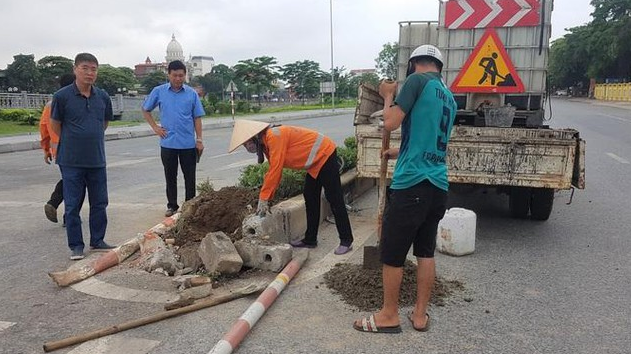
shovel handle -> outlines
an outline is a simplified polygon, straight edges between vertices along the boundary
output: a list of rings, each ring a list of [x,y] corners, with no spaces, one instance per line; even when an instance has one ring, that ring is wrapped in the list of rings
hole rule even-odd
[[[379,199],[378,206],[378,232],[379,242],[381,242],[382,232],[383,215],[385,207],[386,198],[386,194],[388,162],[388,157],[385,153],[390,147],[390,132],[383,128],[382,133],[381,163],[380,166],[380,174],[378,190]]]

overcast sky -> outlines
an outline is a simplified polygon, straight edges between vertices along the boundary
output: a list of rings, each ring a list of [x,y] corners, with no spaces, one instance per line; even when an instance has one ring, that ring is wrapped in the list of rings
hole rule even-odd
[[[232,66],[239,60],[265,55],[276,57],[281,65],[307,59],[319,62],[325,71],[331,67],[330,19],[329,0],[189,0],[185,1],[147,0],[76,1],[64,0],[13,0],[2,2],[0,21],[0,68],[5,69],[16,54],[34,54],[36,61],[47,55],[60,55],[73,59],[77,52],[90,52],[96,55],[100,62],[118,66],[134,67],[148,56],[154,61],[164,61],[165,51],[173,32],[184,49],[185,56],[194,55],[214,56],[215,62]],[[438,20],[438,0],[333,0],[334,66],[343,66],[349,69],[374,68],[374,61],[384,43],[398,40],[398,22],[410,20]],[[555,0],[552,18],[553,39],[563,36],[564,29],[588,23],[592,9],[588,0]]]

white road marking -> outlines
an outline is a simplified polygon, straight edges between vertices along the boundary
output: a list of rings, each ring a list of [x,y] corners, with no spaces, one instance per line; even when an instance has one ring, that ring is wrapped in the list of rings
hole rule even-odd
[[[226,156],[230,156],[245,155],[245,151],[243,150],[237,150],[231,153],[227,153],[215,155],[209,157],[210,159],[221,158]]]
[[[100,338],[86,342],[77,347],[67,354],[118,354],[122,353],[129,354],[145,354],[150,352],[155,347],[160,344],[160,341],[114,335]]]
[[[235,169],[247,166],[256,162],[251,159],[247,159],[249,160],[244,160],[233,163],[216,169],[216,171],[222,171],[226,170]]]
[[[606,155],[613,159],[622,164],[628,164],[631,163],[627,160],[621,157],[620,157],[613,153],[609,152],[610,153],[606,153]]]
[[[149,162],[151,162],[159,159],[159,157],[147,157],[149,158],[145,158],[133,160],[124,160],[107,164],[107,167],[110,168],[115,167],[119,167],[133,165]]]
[[[5,330],[12,326],[16,324],[17,323],[2,321],[0,321],[0,331]]]
[[[599,115],[610,118],[620,121],[624,122],[631,123],[631,120],[616,116],[602,113],[599,113]]]
[[[177,296],[177,294],[160,291],[156,291],[132,289],[110,284],[92,277],[71,286],[74,290],[87,294],[103,298],[117,300],[134,302],[151,303],[163,304],[169,301],[173,301]]]

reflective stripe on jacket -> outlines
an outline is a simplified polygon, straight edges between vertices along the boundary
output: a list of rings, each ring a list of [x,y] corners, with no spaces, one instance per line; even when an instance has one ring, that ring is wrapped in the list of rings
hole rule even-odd
[[[40,129],[40,145],[45,154],[49,152],[54,159],[56,155],[59,142],[59,138],[53,130],[50,123],[51,109],[51,104],[49,101],[45,106],[41,114],[39,127]]]
[[[308,174],[316,179],[322,167],[335,150],[335,143],[329,138],[315,131],[304,128],[292,126],[280,126],[267,129],[263,139],[270,167],[264,178],[264,182],[260,194],[260,199],[264,200],[268,200],[272,199],[277,188],[281,181],[283,168],[289,168],[297,170],[306,170]]]

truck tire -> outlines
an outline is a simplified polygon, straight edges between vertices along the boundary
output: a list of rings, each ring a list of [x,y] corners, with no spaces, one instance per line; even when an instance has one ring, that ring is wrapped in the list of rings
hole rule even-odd
[[[512,187],[510,191],[509,200],[509,210],[512,217],[522,219],[527,218],[528,214],[531,204],[531,189],[524,187]]]
[[[549,219],[553,207],[554,197],[554,189],[544,188],[536,188],[532,190],[532,197],[530,209],[531,213],[531,218],[534,220],[544,221]]]

